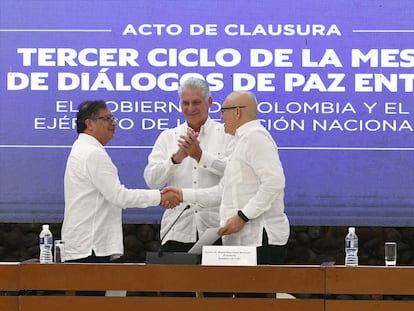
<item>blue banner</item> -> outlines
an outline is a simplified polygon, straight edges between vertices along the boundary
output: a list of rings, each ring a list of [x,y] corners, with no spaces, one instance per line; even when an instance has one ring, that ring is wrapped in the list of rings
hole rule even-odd
[[[119,171],[121,181],[129,188],[146,188],[143,171],[153,144],[160,132],[183,122],[179,107],[178,84],[190,76],[199,76],[210,84],[214,103],[209,115],[214,119],[220,119],[220,105],[232,90],[250,90],[257,96],[260,119],[278,144],[286,176],[286,212],[294,225],[414,226],[414,140],[413,131],[414,95],[414,2],[410,0],[382,1],[245,1],[94,1],[32,1],[4,0],[0,5],[0,222],[61,222],[63,217],[63,175],[70,147],[77,136],[75,127],[76,107],[85,100],[103,99],[120,120],[116,135],[107,148]],[[146,209],[124,211],[124,223],[158,223],[162,214],[162,208],[153,207]]]

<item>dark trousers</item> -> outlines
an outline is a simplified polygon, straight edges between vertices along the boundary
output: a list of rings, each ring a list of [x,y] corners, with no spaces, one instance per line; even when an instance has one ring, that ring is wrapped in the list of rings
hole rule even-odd
[[[166,252],[188,252],[192,247],[195,243],[186,243],[170,240],[161,246],[161,251]]]
[[[110,261],[110,256],[96,256],[94,252],[92,252],[92,255],[84,258],[73,260],[69,260],[65,262],[72,263],[109,263]],[[105,291],[76,291],[76,296],[105,296]]]
[[[268,239],[267,232],[263,229],[263,237],[262,246],[257,248],[257,261],[258,265],[279,265],[284,263],[286,259],[287,253],[287,249],[286,245],[272,245],[268,244]]]

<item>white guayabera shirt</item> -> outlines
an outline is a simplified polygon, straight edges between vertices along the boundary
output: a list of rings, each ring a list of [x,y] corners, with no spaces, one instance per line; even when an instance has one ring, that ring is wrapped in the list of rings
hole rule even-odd
[[[223,175],[227,160],[232,150],[233,137],[224,132],[223,125],[208,118],[200,130],[198,138],[203,152],[199,163],[190,157],[186,157],[180,164],[172,164],[171,157],[178,149],[177,143],[181,135],[186,135],[188,127],[186,122],[177,127],[163,131],[157,139],[151,153],[148,158],[148,163],[144,171],[144,177],[149,188],[162,188],[166,184],[179,188],[205,188],[214,186],[218,184]],[[173,240],[185,243],[192,243],[197,241],[197,233],[200,237],[207,228],[219,226],[219,201],[204,205],[202,209],[197,202],[189,202],[185,200],[182,204],[172,209],[165,210],[162,218],[160,235],[163,240],[163,244],[169,240]],[[179,218],[177,222],[175,222],[179,214],[190,203],[190,209],[186,210]]]
[[[235,135],[237,139],[234,151],[226,166],[223,178],[218,186],[204,189],[183,189],[184,200],[198,202],[201,206],[213,204],[221,200],[220,211],[220,221],[223,226],[227,219],[235,215],[239,209],[250,219],[239,233],[223,236],[223,245],[232,245],[261,246],[263,228],[266,230],[270,245],[286,245],[290,228],[288,219],[284,212],[284,196],[285,178],[275,142],[267,130],[262,126],[258,120],[253,120],[238,128]]]
[[[145,207],[159,205],[161,197],[159,190],[126,189],[120,182],[117,169],[101,143],[88,134],[81,133],[73,145],[67,163],[64,179],[65,209],[62,230],[62,238],[65,242],[65,260],[81,259],[91,255],[93,250],[97,256],[123,255],[122,208],[133,207]]]

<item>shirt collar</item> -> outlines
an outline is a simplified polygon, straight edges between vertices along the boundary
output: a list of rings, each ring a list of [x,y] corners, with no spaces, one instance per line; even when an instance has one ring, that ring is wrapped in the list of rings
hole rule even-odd
[[[248,122],[242,125],[238,128],[237,129],[235,135],[236,137],[240,137],[247,133],[252,129],[258,127],[256,126],[260,125],[260,121],[256,119],[254,120],[248,121]]]
[[[209,129],[210,128],[213,121],[212,121],[210,117],[208,117],[205,122],[200,128],[200,133],[199,133],[200,135],[206,133]],[[187,130],[189,127],[187,123],[187,122],[185,123],[186,127],[185,129]]]
[[[78,138],[79,140],[87,142],[96,146],[97,147],[104,148],[104,147],[96,138],[91,135],[84,133],[80,133]]]

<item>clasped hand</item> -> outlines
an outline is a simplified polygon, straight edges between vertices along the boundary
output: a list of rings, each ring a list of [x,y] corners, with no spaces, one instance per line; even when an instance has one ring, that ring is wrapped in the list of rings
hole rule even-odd
[[[161,200],[160,205],[168,209],[173,208],[180,204],[183,200],[182,197],[182,191],[179,189],[174,187],[168,186],[161,191]]]
[[[197,133],[191,130],[189,130],[186,135],[181,135],[179,140],[178,141],[178,145],[179,149],[178,154],[181,152],[184,156],[184,157],[189,156],[199,162],[202,154],[202,150],[199,143],[198,138],[199,133]]]

